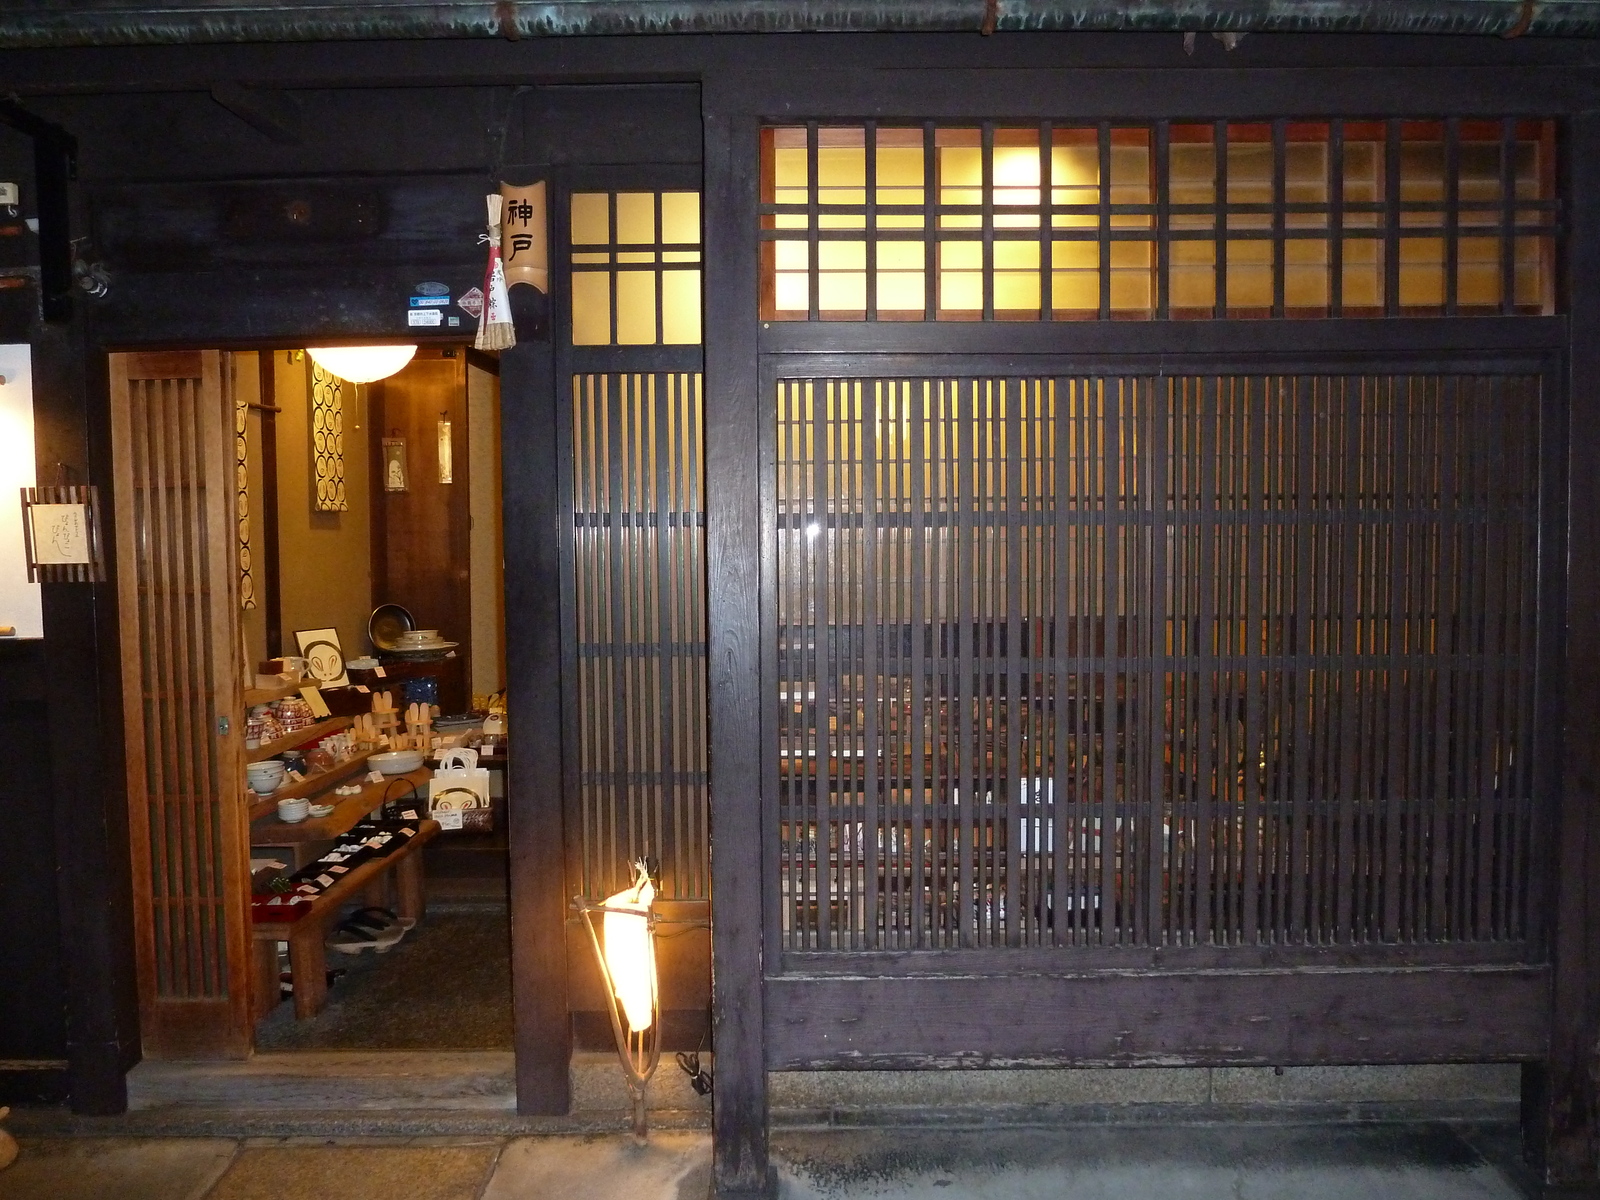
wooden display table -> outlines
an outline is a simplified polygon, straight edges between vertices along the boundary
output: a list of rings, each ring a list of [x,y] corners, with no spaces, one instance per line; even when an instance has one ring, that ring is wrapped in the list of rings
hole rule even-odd
[[[309,906],[293,922],[253,922],[254,960],[252,972],[256,1020],[264,1016],[278,1004],[278,964],[276,942],[287,941],[294,984],[294,1004],[296,1019],[313,1018],[325,1005],[327,992],[325,939],[330,921],[337,916],[345,903],[359,895],[377,904],[389,870],[393,869],[397,895],[395,909],[400,916],[420,920],[425,913],[425,900],[421,848],[439,832],[438,822],[424,819],[418,823],[418,833],[388,856],[365,861],[312,900]]]

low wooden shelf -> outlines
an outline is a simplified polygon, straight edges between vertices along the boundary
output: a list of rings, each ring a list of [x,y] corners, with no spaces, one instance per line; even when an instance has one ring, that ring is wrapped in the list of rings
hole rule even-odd
[[[362,863],[315,898],[301,916],[290,922],[253,922],[255,1008],[258,1019],[268,1013],[278,1002],[277,942],[288,941],[294,984],[294,1006],[297,1020],[315,1016],[325,1005],[327,960],[325,942],[327,924],[349,900],[365,891],[368,902],[375,902],[374,891],[384,885],[384,874],[393,867],[397,894],[395,908],[400,916],[420,920],[426,911],[420,848],[437,834],[440,827],[435,820],[419,820],[417,834],[404,845],[387,856]]]
[[[251,803],[250,816],[253,822],[275,813],[278,801],[288,799],[312,798],[345,783],[364,769],[372,751],[363,751],[339,763],[327,771],[312,774],[297,783],[287,783],[276,791]]]
[[[249,763],[263,761],[285,751],[342,731],[353,723],[353,718],[347,715],[327,718],[253,749],[245,749],[245,761]]]
[[[252,806],[251,845],[271,846],[333,839],[339,837],[382,803],[393,785],[401,781],[415,785],[419,817],[425,808],[427,783],[433,771],[425,767],[405,774],[386,776],[382,782],[364,784],[360,793],[345,796],[327,797],[334,805],[334,812],[324,817],[311,817],[296,823],[283,822],[276,816],[276,801],[281,798],[295,798],[286,790],[275,793],[271,799]],[[308,778],[299,788],[306,788],[315,783],[321,786],[306,795],[323,795],[338,783],[333,779],[334,771]],[[349,764],[342,764],[337,769],[346,779],[365,765],[367,755],[363,754]],[[396,795],[410,795],[405,790],[396,788]]]

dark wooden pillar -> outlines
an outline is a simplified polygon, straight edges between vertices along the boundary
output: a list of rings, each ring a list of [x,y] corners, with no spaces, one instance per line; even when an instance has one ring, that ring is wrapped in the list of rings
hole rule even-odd
[[[1549,649],[1559,657],[1557,688],[1546,689],[1545,720],[1564,720],[1561,770],[1546,777],[1560,799],[1552,831],[1555,878],[1545,899],[1554,972],[1549,1060],[1524,1069],[1524,1126],[1529,1156],[1554,1195],[1566,1188],[1585,1195],[1600,1194],[1597,1154],[1600,1058],[1596,1048],[1600,1030],[1600,605],[1600,385],[1600,228],[1594,203],[1600,195],[1600,115],[1589,113],[1573,118],[1565,160],[1571,173],[1562,194],[1570,198],[1569,286],[1571,331],[1566,435],[1568,503],[1566,592],[1547,605],[1540,621],[1554,633],[1565,622],[1565,640]]]
[[[758,170],[754,121],[730,117],[717,99],[727,93],[708,82],[704,90],[705,396],[707,529],[713,1044],[715,1051],[713,1193],[722,1198],[774,1195],[775,1188],[768,1160],[768,1101],[764,1047],[763,929],[764,859],[761,782],[761,478],[759,452],[763,401],[757,383],[757,228],[753,201]]]
[[[558,437],[549,342],[524,341],[502,354],[500,371],[507,674],[511,761],[508,789],[515,1037],[518,1111],[526,1116],[564,1114],[569,1108],[572,1041],[569,1017],[565,926],[570,898],[564,874],[559,538]]]
[[[126,801],[123,773],[117,614],[113,558],[105,584],[43,584],[44,657],[50,714],[51,798],[59,870],[58,896],[67,1002],[67,1053],[72,1109],[101,1116],[126,1110],[125,1072],[140,1059],[136,965],[134,959]],[[52,481],[60,463],[73,480],[99,484],[109,553],[114,550],[108,415],[105,397],[105,355],[90,352],[80,324],[39,325],[33,341],[36,453],[40,480]]]

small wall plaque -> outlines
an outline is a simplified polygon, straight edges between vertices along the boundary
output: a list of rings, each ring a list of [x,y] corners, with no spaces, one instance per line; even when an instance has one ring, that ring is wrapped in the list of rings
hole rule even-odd
[[[21,489],[24,534],[30,582],[104,582],[106,578],[98,489],[93,486],[57,486]]]

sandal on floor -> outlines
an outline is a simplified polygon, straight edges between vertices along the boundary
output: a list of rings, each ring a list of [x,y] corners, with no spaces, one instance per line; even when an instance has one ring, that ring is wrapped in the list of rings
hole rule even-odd
[[[402,937],[403,931],[398,929],[390,931],[377,932],[346,920],[326,940],[326,947],[347,954],[357,954],[369,947],[379,953],[387,952]]]
[[[398,916],[393,910],[383,907],[369,906],[352,914],[348,919],[376,932],[395,926],[408,931],[416,925],[416,918]]]

